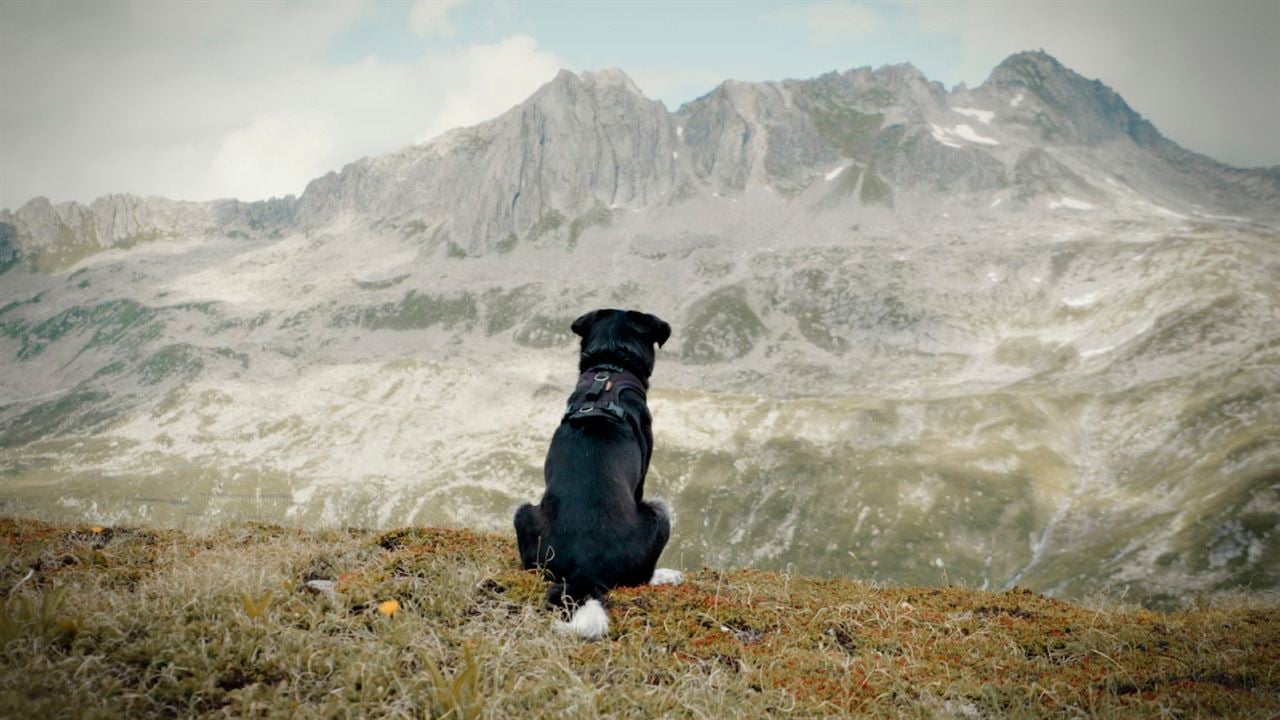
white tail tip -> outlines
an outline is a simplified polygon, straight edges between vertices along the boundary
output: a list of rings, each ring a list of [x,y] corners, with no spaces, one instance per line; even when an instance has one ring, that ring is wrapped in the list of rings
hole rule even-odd
[[[599,640],[609,633],[609,626],[607,613],[602,604],[596,599],[590,599],[577,609],[569,622],[557,621],[556,628],[562,632],[571,633],[588,640]]]

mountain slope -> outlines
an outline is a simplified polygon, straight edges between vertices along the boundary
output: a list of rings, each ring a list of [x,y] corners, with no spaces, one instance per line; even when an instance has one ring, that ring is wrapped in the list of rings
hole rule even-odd
[[[1280,284],[1275,171],[1231,169],[1175,147],[1101,83],[1082,78],[1040,52],[1008,58],[980,88],[947,91],[908,65],[759,84],[728,82],[672,113],[644,97],[620,71],[559,75],[525,102],[494,119],[388,155],[363,159],[311,183],[303,195],[260,203],[185,203],[111,195],[88,206],[35,200],[0,220],[0,448],[3,508],[71,520],[200,524],[247,517],[311,524],[455,524],[505,529],[513,506],[540,493],[542,456],[576,368],[571,319],[594,306],[643,307],[674,325],[653,379],[656,445],[649,490],[672,501],[677,514],[670,564],[783,568],[926,583],[950,577],[993,589],[1017,584],[1072,597],[1105,590],[1159,605],[1231,588],[1274,589],[1280,581],[1280,446],[1273,440],[1280,425]]]

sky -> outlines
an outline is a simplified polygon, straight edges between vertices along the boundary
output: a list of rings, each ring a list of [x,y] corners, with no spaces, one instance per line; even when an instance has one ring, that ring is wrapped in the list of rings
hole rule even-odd
[[[301,193],[309,180],[358,159],[427,140],[445,130],[486,120],[519,103],[559,71],[621,67],[645,93],[673,110],[729,79],[756,81],[814,77],[827,71],[908,62],[944,85],[979,85],[1002,59],[1020,50],[1043,49],[1086,77],[1101,79],[1173,141],[1230,164],[1248,167],[1280,164],[1280,0],[1197,2],[739,2],[515,2],[508,0],[420,0],[416,2],[287,2],[271,0],[204,2],[76,2],[0,0],[0,207],[14,209],[35,196],[84,202],[114,191],[195,200],[231,197],[247,200]]]

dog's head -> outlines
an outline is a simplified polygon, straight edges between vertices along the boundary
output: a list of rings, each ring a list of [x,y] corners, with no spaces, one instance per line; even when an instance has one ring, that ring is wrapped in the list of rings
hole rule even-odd
[[[635,311],[611,309],[598,309],[585,314],[572,323],[572,331],[581,337],[580,370],[585,371],[600,363],[615,363],[646,380],[651,375],[655,360],[654,344],[661,347],[671,335],[671,328],[666,322],[652,315]]]

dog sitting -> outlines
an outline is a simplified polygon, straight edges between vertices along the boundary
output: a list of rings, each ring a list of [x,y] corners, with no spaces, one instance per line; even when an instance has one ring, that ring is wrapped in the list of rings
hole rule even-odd
[[[670,338],[670,325],[651,314],[602,308],[588,313],[573,321],[572,331],[582,338],[577,386],[550,444],[544,467],[546,489],[538,505],[524,504],[515,513],[514,521],[521,561],[526,569],[541,568],[553,583],[548,592],[548,604],[575,611],[570,621],[559,626],[586,639],[598,639],[608,633],[608,617],[601,601],[610,588],[650,583],[661,584],[680,582],[677,571],[654,569],[670,535],[670,516],[664,503],[643,501],[644,482],[652,451],[651,417],[646,404],[646,392],[655,361],[655,343],[659,348]]]

